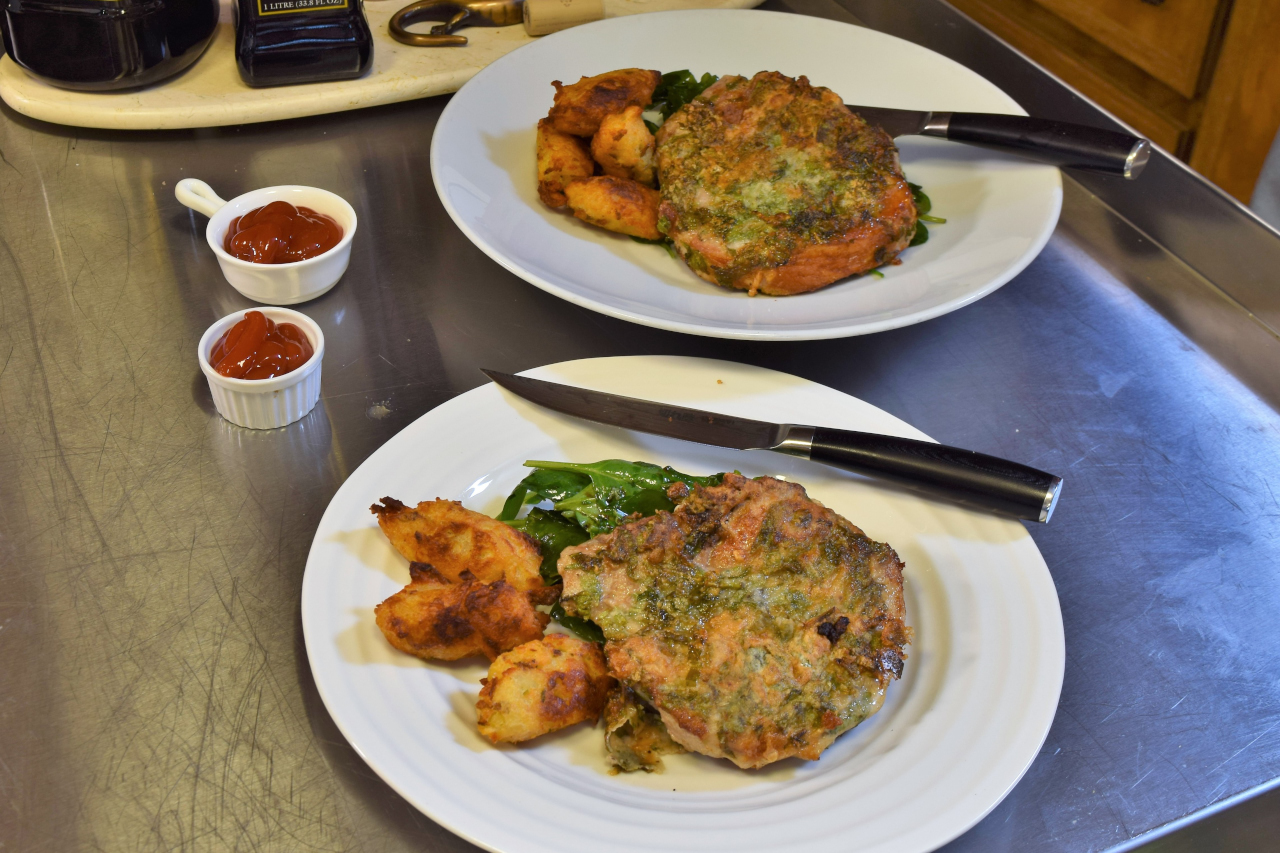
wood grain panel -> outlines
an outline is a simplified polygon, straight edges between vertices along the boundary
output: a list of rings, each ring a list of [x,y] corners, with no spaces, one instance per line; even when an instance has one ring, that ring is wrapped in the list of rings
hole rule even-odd
[[[1198,116],[1196,105],[1031,0],[948,0],[955,6],[998,35],[1169,152],[1178,153],[1186,149]]]
[[[1036,0],[1036,1],[1188,98],[1197,95],[1208,47],[1220,14],[1230,3],[1225,0],[1164,0],[1157,4],[1134,0]]]
[[[1219,60],[1207,98],[1207,104],[1190,162],[1191,166],[1243,202],[1247,203],[1280,124],[1280,2],[1276,0],[1236,0]]]

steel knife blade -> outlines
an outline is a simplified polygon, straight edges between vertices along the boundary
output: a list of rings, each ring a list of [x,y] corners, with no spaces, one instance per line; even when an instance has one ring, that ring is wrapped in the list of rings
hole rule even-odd
[[[870,124],[879,127],[894,138],[909,135],[922,135],[1010,151],[1060,166],[1079,168],[1122,176],[1128,179],[1136,179],[1149,161],[1152,151],[1149,140],[1123,133],[1089,126],[1025,116],[977,113],[915,111],[881,107],[846,105]]]
[[[971,451],[924,441],[817,426],[766,422],[618,395],[484,369],[483,373],[499,386],[524,399],[557,412],[603,424],[693,442],[740,450],[769,450],[811,460],[893,482],[983,510],[1046,523],[1056,506],[1062,484],[1061,478],[1018,463]]]
[[[932,112],[852,105],[845,104],[847,108],[861,116],[867,122],[882,129],[894,138],[906,135],[921,135],[927,129],[933,116]]]

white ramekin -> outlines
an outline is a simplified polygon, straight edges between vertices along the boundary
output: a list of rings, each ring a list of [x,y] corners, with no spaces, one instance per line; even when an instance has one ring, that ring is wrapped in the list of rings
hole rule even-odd
[[[301,328],[313,347],[315,353],[303,366],[287,374],[262,380],[248,380],[223,377],[210,366],[209,355],[214,344],[248,312],[242,311],[226,316],[209,327],[199,342],[198,357],[200,367],[206,377],[218,412],[225,419],[240,426],[255,429],[271,429],[285,426],[302,418],[313,409],[319,398],[321,387],[321,365],[324,352],[324,336],[319,326],[307,316],[297,311],[279,307],[264,307],[257,310],[276,323],[293,323]]]
[[[190,178],[179,181],[174,190],[179,202],[209,217],[206,237],[228,282],[243,295],[259,303],[283,305],[297,304],[318,297],[333,287],[347,269],[357,218],[352,206],[337,194],[321,189],[296,185],[274,186],[251,191],[225,202],[205,182]],[[223,242],[231,220],[274,201],[285,201],[295,206],[304,206],[334,218],[344,232],[338,244],[328,251],[310,259],[286,264],[259,264],[234,258],[223,249]]]

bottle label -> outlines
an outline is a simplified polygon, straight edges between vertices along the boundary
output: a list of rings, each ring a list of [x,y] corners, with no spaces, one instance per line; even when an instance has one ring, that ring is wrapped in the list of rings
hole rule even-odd
[[[349,0],[257,0],[258,14],[261,16],[346,9],[349,5]]]

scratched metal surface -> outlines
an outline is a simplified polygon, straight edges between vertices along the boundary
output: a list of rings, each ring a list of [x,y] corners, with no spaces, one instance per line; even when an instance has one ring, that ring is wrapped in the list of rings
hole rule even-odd
[[[478,365],[513,371],[560,360],[610,354],[671,353],[729,358],[794,372],[866,399],[945,441],[1019,459],[1065,475],[1067,490],[1052,524],[1032,530],[1060,589],[1069,661],[1059,714],[1039,759],[1002,805],[947,851],[1104,851],[1280,776],[1280,538],[1280,415],[1137,293],[1205,284],[1071,181],[1062,226],[1040,258],[1018,279],[979,303],[926,324],[864,338],[815,343],[751,344],[680,336],[614,321],[561,302],[502,271],[463,238],[444,214],[428,177],[428,144],[443,98],[324,118],[204,132],[133,134],[74,131],[27,121],[6,110],[0,120],[0,812],[0,850],[460,851],[471,848],[416,812],[373,775],[340,736],[315,693],[301,639],[298,604],[303,565],[319,516],[341,481],[375,449],[420,414],[482,381]],[[212,320],[249,305],[224,283],[203,238],[204,221],[173,201],[174,181],[200,176],[226,196],[271,183],[324,185],[351,200],[362,219],[349,273],[337,289],[304,307],[328,338],[322,402],[302,423],[269,433],[241,430],[218,419],[193,357],[198,337]],[[834,4],[793,2],[791,9],[842,16]]]

